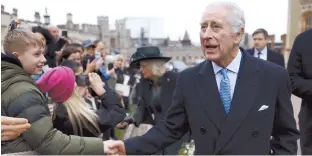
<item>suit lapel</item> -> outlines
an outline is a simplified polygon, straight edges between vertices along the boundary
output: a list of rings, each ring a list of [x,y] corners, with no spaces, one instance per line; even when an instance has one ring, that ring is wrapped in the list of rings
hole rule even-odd
[[[214,125],[221,131],[221,129],[226,117],[226,115],[220,96],[217,85],[215,76],[212,65],[210,61],[205,61],[202,65],[202,66],[199,72],[195,83],[198,93],[200,96],[201,105],[202,105],[206,113],[211,120]]]
[[[250,49],[249,52],[253,57],[255,52],[255,51],[254,47],[253,49]]]
[[[268,48],[267,53],[267,61],[274,62],[273,58],[274,59],[273,57],[275,56],[272,56],[272,54],[270,50]]]
[[[224,124],[219,138],[217,142],[216,149],[215,153],[218,153],[222,149],[235,133],[244,120],[247,116],[252,107],[255,103],[256,97],[258,92],[260,76],[259,74],[260,69],[255,58],[252,56],[248,55],[243,52],[242,63],[241,63],[235,87],[235,89],[229,114]]]

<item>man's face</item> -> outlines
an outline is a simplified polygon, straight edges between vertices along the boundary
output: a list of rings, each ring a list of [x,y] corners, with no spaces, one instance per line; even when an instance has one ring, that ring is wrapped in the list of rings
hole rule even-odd
[[[107,54],[104,43],[100,42],[96,45],[96,51],[100,52],[102,57],[105,58],[106,54],[107,56],[106,52]]]
[[[95,48],[90,46],[91,47],[86,48],[86,49],[88,53],[89,54],[93,56],[95,53]]]
[[[265,48],[268,42],[268,41],[264,36],[264,34],[260,33],[256,33],[258,34],[254,34],[253,37],[253,44],[254,48],[258,49],[256,50],[261,50]]]
[[[201,20],[201,29],[200,33],[201,47],[203,52],[207,59],[211,61],[218,62],[228,58],[230,56],[235,44],[239,43],[242,36],[238,33],[233,33],[232,25],[229,22],[228,12],[225,8],[216,6],[218,7],[212,7],[207,9],[204,13]]]
[[[49,31],[57,42],[58,38],[59,40],[59,29],[57,27],[53,27],[48,29]]]
[[[44,48],[35,47],[31,47],[26,51],[21,53],[15,52],[11,53],[14,55],[18,58],[22,65],[25,71],[30,74],[35,75],[40,74],[44,65],[44,64],[46,61],[46,60],[44,56]]]

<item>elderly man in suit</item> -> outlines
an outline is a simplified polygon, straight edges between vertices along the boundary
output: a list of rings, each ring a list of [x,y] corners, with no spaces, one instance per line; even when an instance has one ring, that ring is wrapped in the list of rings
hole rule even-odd
[[[287,71],[283,68],[273,63],[256,58],[245,52],[239,48],[239,44],[244,34],[244,30],[245,22],[244,13],[235,3],[225,2],[216,2],[208,6],[205,10],[201,19],[200,30],[200,36],[202,49],[207,60],[191,68],[182,71],[179,75],[173,97],[172,103],[166,115],[165,120],[159,123],[142,136],[122,141],[111,141],[108,146],[110,149],[119,150],[119,154],[151,154],[179,140],[189,129],[195,142],[195,155],[242,155],[246,154],[251,155],[258,155],[279,154],[292,155],[297,153],[297,142],[299,134],[293,114],[293,107],[290,99],[291,93],[291,87]]]
[[[265,29],[261,28],[259,29],[257,29],[252,35],[254,48],[247,50],[250,54],[258,58],[275,63],[283,67],[285,67],[285,63],[283,55],[270,49],[267,47],[268,39],[269,36],[267,31]]]
[[[288,69],[291,82],[293,90],[292,91],[293,94],[301,98],[302,98],[302,102],[301,109],[299,115],[300,136],[301,135],[300,139],[301,149],[302,154],[307,155],[312,155],[312,43],[312,29],[304,32],[297,36],[294,43],[289,59],[288,64]]]

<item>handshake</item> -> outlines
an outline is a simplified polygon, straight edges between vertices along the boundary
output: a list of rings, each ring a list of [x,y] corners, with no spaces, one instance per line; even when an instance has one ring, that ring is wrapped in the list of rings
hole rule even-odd
[[[126,155],[126,152],[124,142],[120,140],[108,140],[103,142],[104,146],[104,154],[109,155]]]

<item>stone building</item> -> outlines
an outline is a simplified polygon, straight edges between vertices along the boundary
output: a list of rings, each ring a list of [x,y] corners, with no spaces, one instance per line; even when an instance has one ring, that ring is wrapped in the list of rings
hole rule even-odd
[[[284,53],[285,59],[287,62],[294,41],[297,35],[304,31],[312,28],[312,0],[289,0],[288,17],[287,33],[286,42],[286,48]]]
[[[78,24],[74,23],[73,15],[69,12],[66,16],[67,20],[65,24],[57,25],[60,29],[60,32],[66,30],[69,38],[72,40],[80,40],[78,41],[88,40],[88,39],[93,41],[99,39],[105,42],[107,46],[107,50],[110,51],[114,49],[118,49],[122,51],[127,51],[127,48],[130,48],[132,44],[130,34],[130,30],[126,29],[122,21],[116,21],[116,30],[111,30],[109,27],[109,18],[106,16],[97,16],[97,24],[86,24],[88,23]],[[7,32],[8,25],[12,19],[19,19],[20,23],[19,27],[30,30],[34,26],[40,25],[44,27],[50,25],[50,16],[48,15],[47,8],[43,19],[43,23],[41,16],[39,12],[35,12],[34,16],[34,20],[27,20],[18,18],[18,11],[15,7],[12,11],[12,13],[7,12],[4,5],[1,5],[1,44],[4,36]]]

